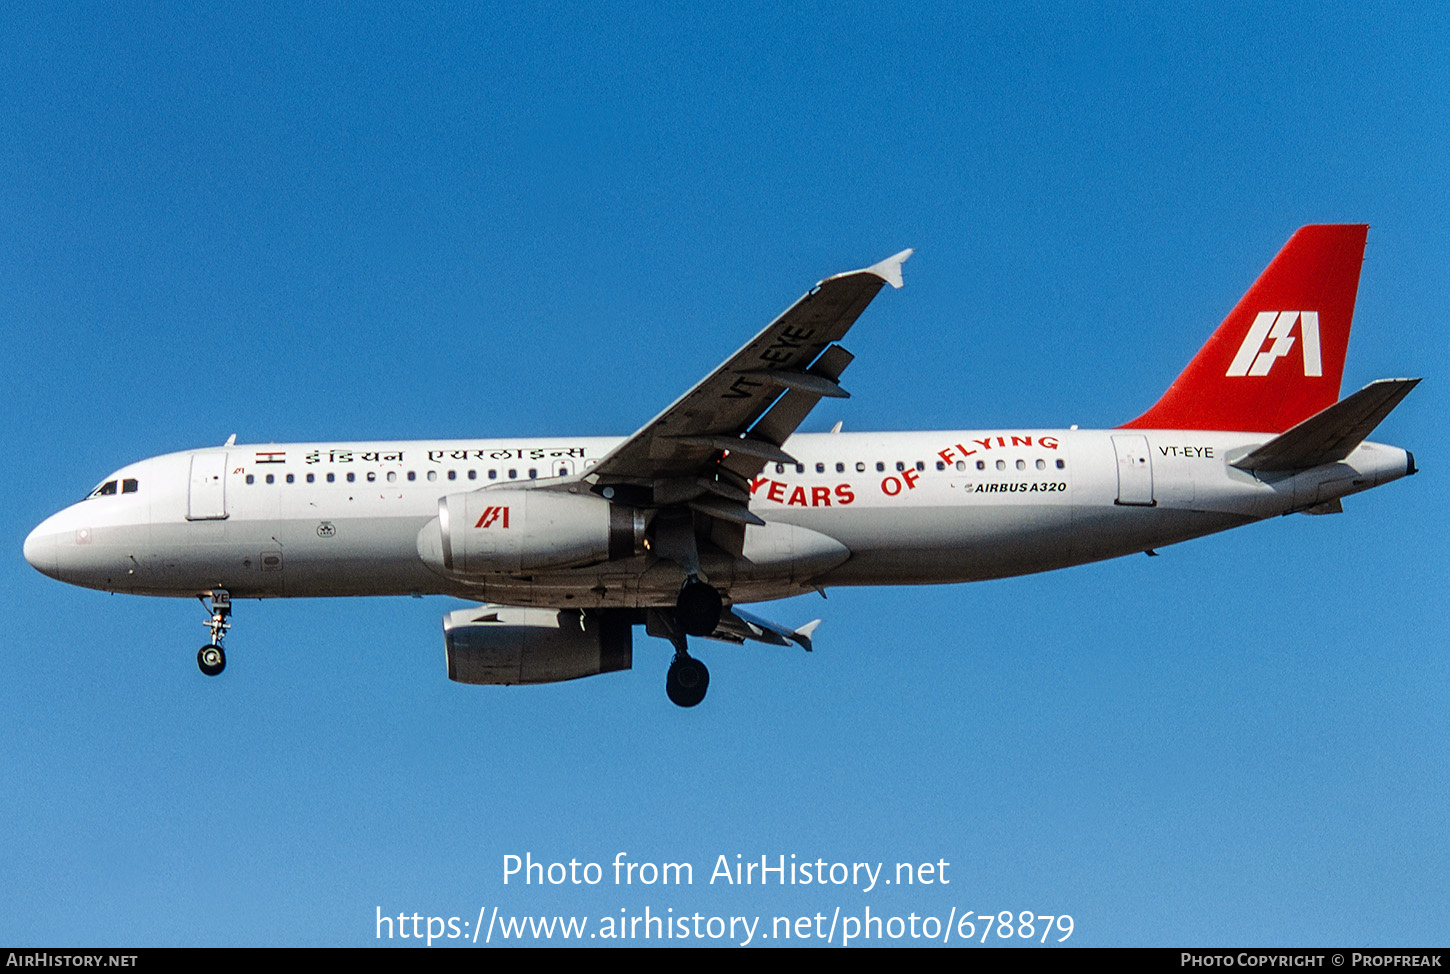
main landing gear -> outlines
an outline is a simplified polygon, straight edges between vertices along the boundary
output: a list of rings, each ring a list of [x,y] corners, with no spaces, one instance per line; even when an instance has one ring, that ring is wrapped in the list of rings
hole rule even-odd
[[[672,661],[667,674],[666,691],[670,701],[681,707],[692,707],[700,703],[704,698],[708,689],[709,681],[708,669],[703,663],[680,650]]]
[[[677,621],[686,634],[694,636],[710,636],[718,626],[723,610],[723,601],[719,592],[712,586],[692,574],[686,581],[679,594],[675,613]]]
[[[225,667],[225,655],[221,644],[226,631],[230,626],[229,618],[231,610],[230,597],[228,591],[217,589],[210,593],[210,604],[211,618],[206,624],[211,632],[211,642],[200,649],[197,655],[198,665],[202,673],[208,676],[215,676],[221,673]],[[205,605],[208,601],[207,597],[199,597]]]
[[[716,632],[723,610],[723,601],[718,591],[692,574],[682,588],[674,612],[664,609],[651,609],[646,622],[648,634],[667,638],[676,650],[667,673],[666,690],[668,698],[679,707],[694,707],[703,701],[709,687],[709,673],[705,664],[690,655],[687,646],[687,636],[706,636]]]

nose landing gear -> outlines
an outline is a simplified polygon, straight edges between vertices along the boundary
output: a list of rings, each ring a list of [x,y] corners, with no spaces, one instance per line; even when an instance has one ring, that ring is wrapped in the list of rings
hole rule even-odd
[[[208,676],[216,676],[225,669],[225,655],[221,644],[230,625],[229,618],[231,610],[230,597],[226,590],[217,589],[210,592],[209,607],[212,616],[206,624],[211,634],[211,642],[200,649],[197,655],[198,666],[202,673]],[[199,597],[203,604],[209,603],[207,597]]]
[[[221,673],[225,667],[225,655],[221,646],[214,644],[208,644],[199,650],[197,656],[198,665],[202,673],[208,676],[215,676]]]

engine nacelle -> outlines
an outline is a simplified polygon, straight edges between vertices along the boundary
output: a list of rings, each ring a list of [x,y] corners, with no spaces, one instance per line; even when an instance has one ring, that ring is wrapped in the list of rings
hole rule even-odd
[[[632,631],[628,613],[617,611],[584,611],[570,610],[485,605],[450,612],[443,620],[449,679],[468,684],[513,685],[557,682],[632,668]]]
[[[421,558],[432,569],[446,575],[474,575],[523,572],[571,567],[630,557],[642,550],[645,527],[644,512],[612,504],[594,494],[572,494],[535,489],[527,490],[488,490],[450,495],[439,500],[439,516],[420,529],[416,543]]]

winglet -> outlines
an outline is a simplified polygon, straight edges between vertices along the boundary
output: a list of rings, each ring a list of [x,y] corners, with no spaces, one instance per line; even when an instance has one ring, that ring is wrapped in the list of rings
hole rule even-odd
[[[796,642],[809,652],[813,650],[811,636],[814,631],[821,623],[822,619],[816,619],[791,632],[788,638]]]
[[[894,288],[899,289],[903,286],[902,265],[913,254],[914,249],[908,248],[866,269],[865,272],[871,273],[877,276]]]

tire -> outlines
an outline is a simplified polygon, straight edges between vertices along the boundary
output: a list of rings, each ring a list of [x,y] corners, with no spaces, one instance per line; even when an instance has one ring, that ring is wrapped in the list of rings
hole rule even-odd
[[[709,673],[705,665],[692,657],[676,657],[669,668],[666,689],[668,698],[678,706],[686,708],[697,706],[704,698],[709,687]]]
[[[682,588],[677,601],[676,620],[688,636],[708,636],[713,634],[719,623],[723,609],[723,601],[718,591],[708,584],[697,581],[690,581]]]
[[[221,673],[225,667],[225,654],[221,647],[215,644],[208,644],[199,650],[197,656],[197,663],[202,673],[208,676],[215,676]]]

